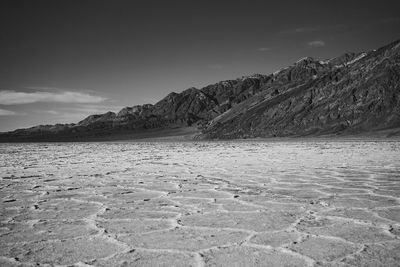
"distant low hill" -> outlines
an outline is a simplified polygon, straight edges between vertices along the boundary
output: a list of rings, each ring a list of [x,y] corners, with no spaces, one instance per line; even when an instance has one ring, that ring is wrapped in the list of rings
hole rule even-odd
[[[290,66],[268,75],[257,74],[232,80],[222,81],[200,89],[190,88],[180,93],[171,93],[155,104],[147,104],[124,108],[117,113],[109,112],[104,114],[92,115],[77,123],[38,126],[0,134],[0,142],[39,141],[82,141],[128,139],[177,135],[184,135],[197,139],[226,139],[289,136],[304,136],[350,134],[359,134],[392,129],[400,129],[400,40],[375,50],[361,53],[348,53],[332,59],[323,61],[308,57],[302,59]]]

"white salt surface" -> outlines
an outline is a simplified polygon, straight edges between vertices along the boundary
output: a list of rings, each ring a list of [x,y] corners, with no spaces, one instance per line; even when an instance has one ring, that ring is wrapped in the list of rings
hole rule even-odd
[[[315,141],[292,141],[194,142],[65,143],[43,144],[0,144],[0,191],[1,203],[0,246],[0,266],[14,266],[40,264],[64,265],[123,266],[374,266],[399,266],[400,257],[400,141],[365,141],[323,140]]]

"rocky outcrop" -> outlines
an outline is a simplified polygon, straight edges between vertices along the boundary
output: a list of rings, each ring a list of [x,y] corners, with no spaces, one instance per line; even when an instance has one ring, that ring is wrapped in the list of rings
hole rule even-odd
[[[334,133],[355,133],[400,127],[400,42],[396,42],[372,52],[342,57],[340,61],[336,60],[321,62],[308,58],[276,74],[278,80],[268,85],[258,94],[212,120],[202,134],[201,138],[235,138],[285,136],[298,136]],[[346,58],[351,61],[343,62],[342,59]]]
[[[218,82],[200,89],[190,88],[180,93],[171,93],[155,104],[147,104],[124,108],[116,114],[112,112],[90,116],[75,124],[44,125],[0,134],[0,141],[30,141],[87,140],[126,133],[129,139],[129,133],[145,132],[156,129],[172,129],[188,127],[197,127],[199,131],[198,139],[224,139],[281,136],[297,136],[325,134],[355,133],[400,127],[400,40],[374,51],[363,53],[348,53],[332,59],[323,61],[308,57],[302,59],[290,66],[268,75],[257,74],[236,79]]]

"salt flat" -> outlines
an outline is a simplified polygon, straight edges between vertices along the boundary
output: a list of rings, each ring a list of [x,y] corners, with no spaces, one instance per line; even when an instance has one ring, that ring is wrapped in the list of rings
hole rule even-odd
[[[180,142],[13,144],[0,144],[1,203],[0,266],[62,265],[125,266],[400,266],[400,141],[343,140],[293,141]]]

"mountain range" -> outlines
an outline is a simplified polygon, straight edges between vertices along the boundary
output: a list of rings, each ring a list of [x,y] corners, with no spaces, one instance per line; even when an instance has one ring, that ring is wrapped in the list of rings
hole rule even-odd
[[[327,60],[320,60],[309,57],[303,58],[292,65],[268,75],[257,74],[219,82],[200,89],[190,88],[180,93],[172,92],[155,104],[149,104],[126,107],[117,113],[109,112],[90,116],[77,123],[49,125],[42,125],[0,134],[0,142],[43,141],[78,141],[132,139],[150,137],[160,137],[180,135],[196,139],[228,139],[270,137],[287,137],[331,135],[350,135],[392,130],[391,134],[400,134],[400,40],[372,51],[359,53],[349,53]]]

